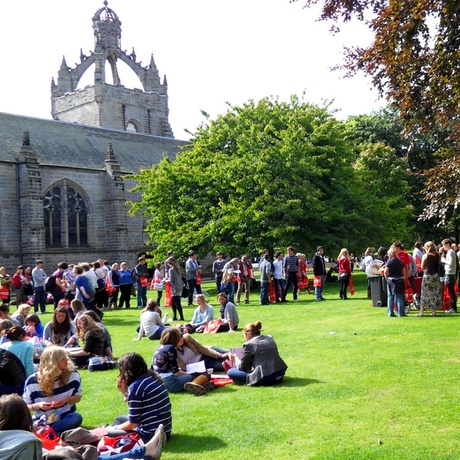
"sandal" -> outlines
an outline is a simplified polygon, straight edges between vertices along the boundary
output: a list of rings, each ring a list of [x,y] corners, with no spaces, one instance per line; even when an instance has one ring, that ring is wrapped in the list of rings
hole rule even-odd
[[[420,313],[416,314],[413,316],[417,317],[421,317],[424,315]]]

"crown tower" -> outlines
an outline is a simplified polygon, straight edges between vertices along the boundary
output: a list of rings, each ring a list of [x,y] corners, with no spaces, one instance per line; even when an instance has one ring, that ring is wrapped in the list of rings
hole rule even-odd
[[[80,63],[73,68],[68,67],[64,56],[58,74],[57,85],[53,77],[51,84],[52,119],[120,130],[125,130],[166,137],[174,137],[168,119],[169,114],[166,75],[161,83],[152,53],[149,65],[144,67],[136,59],[134,48],[130,54],[121,49],[121,22],[115,12],[108,6],[108,2],[104,0],[104,6],[98,10],[92,18],[95,42],[95,49],[87,56],[80,52]],[[120,80],[118,66],[120,61],[134,72],[142,85],[143,90],[125,88]],[[84,73],[94,66],[94,84],[78,90],[78,84]],[[108,84],[106,80],[106,66],[107,62],[110,68],[113,84]]]

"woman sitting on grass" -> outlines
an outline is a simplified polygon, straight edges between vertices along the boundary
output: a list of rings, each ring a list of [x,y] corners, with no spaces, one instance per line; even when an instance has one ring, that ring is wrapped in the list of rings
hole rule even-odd
[[[29,304],[25,303],[24,304],[20,304],[17,309],[17,311],[12,314],[11,317],[15,321],[22,327],[26,326],[25,325],[25,320],[26,318],[29,314],[31,307]]]
[[[70,340],[76,333],[76,329],[74,324],[71,320],[68,308],[63,306],[58,306],[54,312],[52,320],[46,324],[43,334],[43,339],[48,345],[52,344],[53,345],[64,346],[68,345]]]
[[[141,354],[131,352],[124,355],[118,359],[119,373],[117,380],[117,387],[123,395],[128,404],[129,411],[127,416],[119,416],[113,424],[115,430],[134,431],[138,432],[144,442],[148,442],[153,436],[156,430],[160,425],[164,426],[165,433],[169,437],[172,427],[171,405],[167,389],[163,382],[153,371],[149,370]]]
[[[27,377],[34,373],[36,369],[33,362],[34,354],[34,345],[27,339],[26,332],[21,326],[13,326],[13,327],[4,331],[7,341],[0,345],[1,348],[7,350],[16,355],[24,366]]]
[[[203,332],[205,327],[208,322],[214,319],[214,310],[212,306],[207,303],[204,295],[199,293],[196,297],[196,302],[198,306],[195,310],[191,321],[189,325],[187,325],[189,332]]]
[[[33,424],[31,416],[26,404],[22,398],[17,395],[8,395],[0,398],[0,442],[2,458],[13,459],[42,460],[49,451],[42,449],[42,443],[33,433]],[[121,460],[127,458],[157,460],[161,457],[162,451],[165,441],[164,427],[160,425],[152,438],[146,445],[134,448],[131,451],[109,456],[111,460]],[[51,451],[54,458],[69,458],[69,447],[64,448],[58,448]],[[108,456],[98,456],[98,460],[106,459]],[[60,453],[63,457],[57,457]]]
[[[27,337],[29,338],[33,337],[37,337],[41,339],[43,337],[44,327],[40,320],[39,316],[36,314],[29,314],[25,320],[25,325],[24,329],[26,330]]]
[[[148,337],[151,340],[156,340],[160,339],[163,330],[167,327],[164,322],[168,314],[166,312],[163,318],[161,316],[161,311],[158,306],[158,304],[154,299],[149,299],[146,306],[142,311],[140,318],[140,326],[138,330],[138,337],[132,340],[140,340],[144,336]]]
[[[177,350],[178,360],[180,368],[184,368],[189,364],[196,363],[204,360],[206,369],[212,368],[215,371],[224,371],[223,363],[228,357],[228,350],[221,349],[214,347],[207,347],[202,345],[189,334],[183,334],[180,339],[177,345]]]
[[[106,338],[103,330],[90,316],[83,314],[77,319],[76,324],[78,336],[83,347],[68,350],[70,355],[77,366],[86,366],[90,357],[95,356],[103,356],[107,354],[107,349],[110,350],[106,341]]]
[[[215,388],[214,384],[210,382],[210,375],[206,373],[201,373],[189,374],[179,367],[177,346],[181,339],[181,331],[177,328],[171,327],[164,330],[160,339],[160,345],[156,350],[153,357],[152,367],[160,376],[164,381],[169,392],[189,391],[193,393],[197,396],[201,396]]]
[[[255,323],[250,323],[242,330],[246,341],[243,345],[243,354],[240,362],[236,363],[237,359],[234,354],[230,354],[230,360],[235,362],[236,366],[228,370],[227,375],[233,380],[235,384],[247,384],[251,386],[271,385],[279,383],[283,380],[287,367],[286,363],[280,357],[277,346],[273,338],[268,335],[261,335],[260,331],[262,327],[262,323],[258,321]]]
[[[35,412],[34,418],[38,420],[44,415],[47,419],[47,423],[59,434],[64,431],[81,426],[82,416],[76,412],[76,404],[81,400],[82,392],[80,376],[74,368],[73,364],[64,348],[56,346],[48,346],[41,356],[38,372],[30,376],[26,381],[23,397],[30,410]]]

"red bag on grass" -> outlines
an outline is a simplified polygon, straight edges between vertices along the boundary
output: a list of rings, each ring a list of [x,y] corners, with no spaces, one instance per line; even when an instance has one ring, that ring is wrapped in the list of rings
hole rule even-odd
[[[49,425],[45,425],[39,427],[35,433],[35,435],[39,438],[42,443],[43,447],[48,450],[52,450],[59,446],[59,437],[52,427]]]
[[[349,279],[349,284],[350,294],[352,297],[355,293],[355,291],[352,279],[352,277],[351,275]]]
[[[120,453],[127,452],[133,449],[133,448],[143,446],[144,444],[140,436],[137,432],[130,432],[123,435],[111,437],[112,436],[103,436],[99,442],[97,448],[101,456],[108,457]]]
[[[203,331],[203,333],[217,333],[217,332],[219,328],[222,323],[222,319],[216,319],[209,321],[206,325]]]
[[[405,298],[408,303],[412,303],[413,301],[413,291],[411,287],[407,287],[405,290]]]

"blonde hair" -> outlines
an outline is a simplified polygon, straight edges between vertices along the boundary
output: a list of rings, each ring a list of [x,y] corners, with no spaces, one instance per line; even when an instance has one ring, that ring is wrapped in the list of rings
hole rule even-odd
[[[31,309],[31,305],[30,305],[26,303],[22,303],[24,304],[20,304],[17,308],[17,311],[20,315],[25,317],[26,315],[27,317],[28,313],[24,313],[24,311],[28,309],[29,310]]]
[[[346,248],[342,248],[338,256],[338,258],[344,257],[348,258],[349,257],[349,253],[347,249]]]
[[[373,255],[374,251],[374,248],[370,247],[368,247],[365,252],[365,256],[372,255]]]
[[[40,361],[37,379],[43,393],[47,396],[53,396],[53,386],[55,381],[57,381],[60,387],[66,384],[69,380],[70,376],[74,371],[74,366],[71,360],[68,358],[67,367],[63,370],[59,369],[58,362],[68,357],[66,349],[59,346],[52,345],[45,348],[40,358]]]
[[[425,248],[429,251],[426,252],[431,253],[438,253],[436,245],[431,241],[427,241],[425,244]]]
[[[195,298],[197,303],[198,303],[198,301],[199,299],[203,301],[206,305],[206,299],[204,295],[202,294],[197,294]]]

